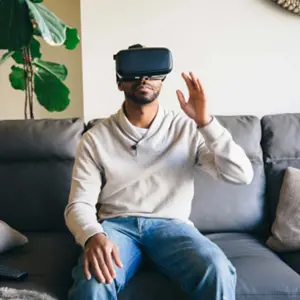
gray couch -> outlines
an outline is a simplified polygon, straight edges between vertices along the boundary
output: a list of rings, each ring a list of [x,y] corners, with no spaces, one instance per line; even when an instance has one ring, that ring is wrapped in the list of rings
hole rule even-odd
[[[195,173],[195,194],[191,218],[199,230],[220,246],[236,267],[238,276],[237,293],[237,300],[273,300],[300,299],[300,252],[287,253],[279,255],[271,251],[265,244],[274,218],[284,171],[287,166],[300,167],[300,115],[294,114],[265,116],[261,119],[251,116],[218,116],[219,121],[232,133],[234,138],[245,150],[253,164],[255,175],[251,185],[238,186],[212,180],[209,176],[201,172]],[[0,286],[32,289],[46,292],[59,299],[66,299],[68,290],[72,284],[71,271],[76,262],[81,250],[75,243],[64,223],[63,212],[67,202],[76,147],[83,132],[97,121],[90,122],[86,127],[80,119],[68,119],[66,120],[38,120],[0,121],[0,219],[25,234],[29,240],[29,244],[0,255],[0,263],[28,271],[30,276],[23,282],[0,281]],[[122,300],[167,300],[186,299],[178,287],[168,279],[158,274],[146,263],[142,271],[134,277],[118,298]]]

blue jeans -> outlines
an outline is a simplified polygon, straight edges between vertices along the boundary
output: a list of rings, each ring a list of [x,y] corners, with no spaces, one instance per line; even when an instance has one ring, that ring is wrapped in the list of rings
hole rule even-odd
[[[105,220],[102,224],[109,238],[119,249],[123,268],[115,267],[116,277],[112,284],[101,284],[94,277],[90,280],[86,280],[83,269],[83,254],[80,258],[78,265],[74,268],[73,273],[74,284],[69,293],[69,300],[116,300],[118,294],[141,266],[143,256],[142,251],[152,261],[157,270],[179,284],[190,300],[199,300],[203,299],[214,300],[235,300],[236,270],[219,247],[201,234],[198,230],[191,225],[175,220],[131,217],[129,218],[117,218]]]

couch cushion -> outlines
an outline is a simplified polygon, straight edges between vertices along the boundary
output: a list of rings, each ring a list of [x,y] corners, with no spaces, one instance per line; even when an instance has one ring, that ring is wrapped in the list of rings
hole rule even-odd
[[[31,160],[35,161],[40,160],[47,160],[54,158],[62,160],[65,159],[73,159],[75,154],[76,149],[78,142],[78,138],[80,138],[84,129],[84,124],[82,120],[76,118],[74,119],[55,119],[33,120],[8,120],[0,121],[0,138],[1,142],[0,153],[0,161],[26,161]]]
[[[278,114],[276,115],[267,115],[263,117],[261,121],[262,127],[262,141],[261,143],[263,151],[265,166],[267,185],[267,193],[270,219],[268,223],[273,224],[276,214],[276,210],[279,199],[284,173],[288,166],[300,169],[300,141],[299,137],[300,127],[300,114]]]
[[[280,254],[281,259],[287,264],[300,275],[300,251],[294,251],[296,252],[292,252],[284,253]]]
[[[265,246],[265,240],[250,235],[239,233],[223,233],[208,235],[208,237],[220,247],[231,261],[236,268],[238,277],[237,288],[237,300],[243,300],[262,299],[267,300],[300,299],[300,277],[294,270],[287,265],[273,252]]]
[[[258,233],[265,235],[268,227],[266,214],[265,199],[264,195],[265,191],[265,178],[261,147],[260,148],[261,134],[261,127],[259,118],[248,116],[217,116],[220,123],[231,132],[233,138],[245,151],[252,163],[254,171],[254,178],[250,185],[237,185],[222,181],[216,181],[202,171],[198,170],[195,177],[195,194],[193,204],[191,219],[199,230],[204,233],[219,232],[247,232]]]
[[[264,242],[246,234],[238,233],[221,233],[208,235],[210,239],[219,245],[237,269],[238,278],[237,289],[237,300],[277,300],[296,299],[300,298],[300,276],[283,262],[270,250],[264,246]],[[25,282],[15,282],[1,281],[0,286],[5,286],[17,288],[33,289],[47,293],[61,300],[66,299],[68,291],[72,283],[71,270],[76,264],[81,249],[74,244],[73,238],[68,233],[26,233],[30,243],[21,248],[12,250],[0,256],[0,263],[28,271],[29,275]],[[144,270],[132,279],[125,290],[120,294],[119,299],[124,300],[161,300],[186,299],[178,287],[168,279],[150,269]]]
[[[22,247],[10,251],[0,255],[0,264],[23,270],[28,272],[28,276],[26,280],[22,282],[8,281],[0,280],[0,287],[9,287],[21,289],[30,289],[46,293],[60,300],[64,300],[67,299],[67,293],[72,284],[72,279],[71,274],[72,268],[76,265],[80,252],[80,248],[75,245],[73,238],[69,233],[26,233],[29,243]]]
[[[55,231],[66,230],[64,221],[63,212],[68,200],[71,181],[71,176],[76,150],[84,128],[83,122],[78,119],[64,119],[56,120],[27,120],[5,121],[0,121],[0,189],[1,193],[0,202],[0,219],[4,221],[14,228],[20,231]]]
[[[254,237],[247,234],[239,233],[219,233],[206,235],[221,248],[232,262],[236,268],[238,277],[236,293],[237,295],[236,300],[277,300],[300,299],[300,276],[288,266],[273,252],[264,246],[263,240],[259,240]],[[138,299],[160,300],[187,299],[171,281],[150,271],[143,271],[131,280],[128,286],[120,295],[119,300],[133,300]]]

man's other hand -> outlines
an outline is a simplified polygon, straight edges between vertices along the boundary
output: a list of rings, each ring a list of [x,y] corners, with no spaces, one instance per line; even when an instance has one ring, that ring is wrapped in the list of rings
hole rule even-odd
[[[97,280],[102,283],[112,283],[116,275],[113,262],[114,261],[119,268],[123,268],[121,261],[119,251],[116,245],[115,245],[102,233],[98,233],[89,239],[85,246],[84,253],[84,272],[88,280],[92,278],[90,270],[93,272]]]

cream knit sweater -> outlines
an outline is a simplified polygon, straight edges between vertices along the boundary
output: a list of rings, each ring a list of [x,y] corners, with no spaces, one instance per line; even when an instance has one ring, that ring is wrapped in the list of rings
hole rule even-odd
[[[182,115],[166,111],[160,106],[154,120],[145,135],[138,130],[130,123],[121,109],[114,115],[102,121],[84,134],[78,148],[73,173],[69,202],[65,210],[65,216],[66,224],[78,243],[83,246],[88,239],[95,234],[104,231],[99,221],[114,217],[139,216],[157,218],[173,218],[188,222],[191,210],[191,204],[194,192],[194,170],[198,167],[209,173],[213,178],[225,180],[237,184],[247,184],[252,181],[253,171],[251,163],[242,148],[234,142],[230,133],[214,118],[206,127],[197,129],[194,121]],[[96,215],[96,203],[99,203],[98,219]]]

